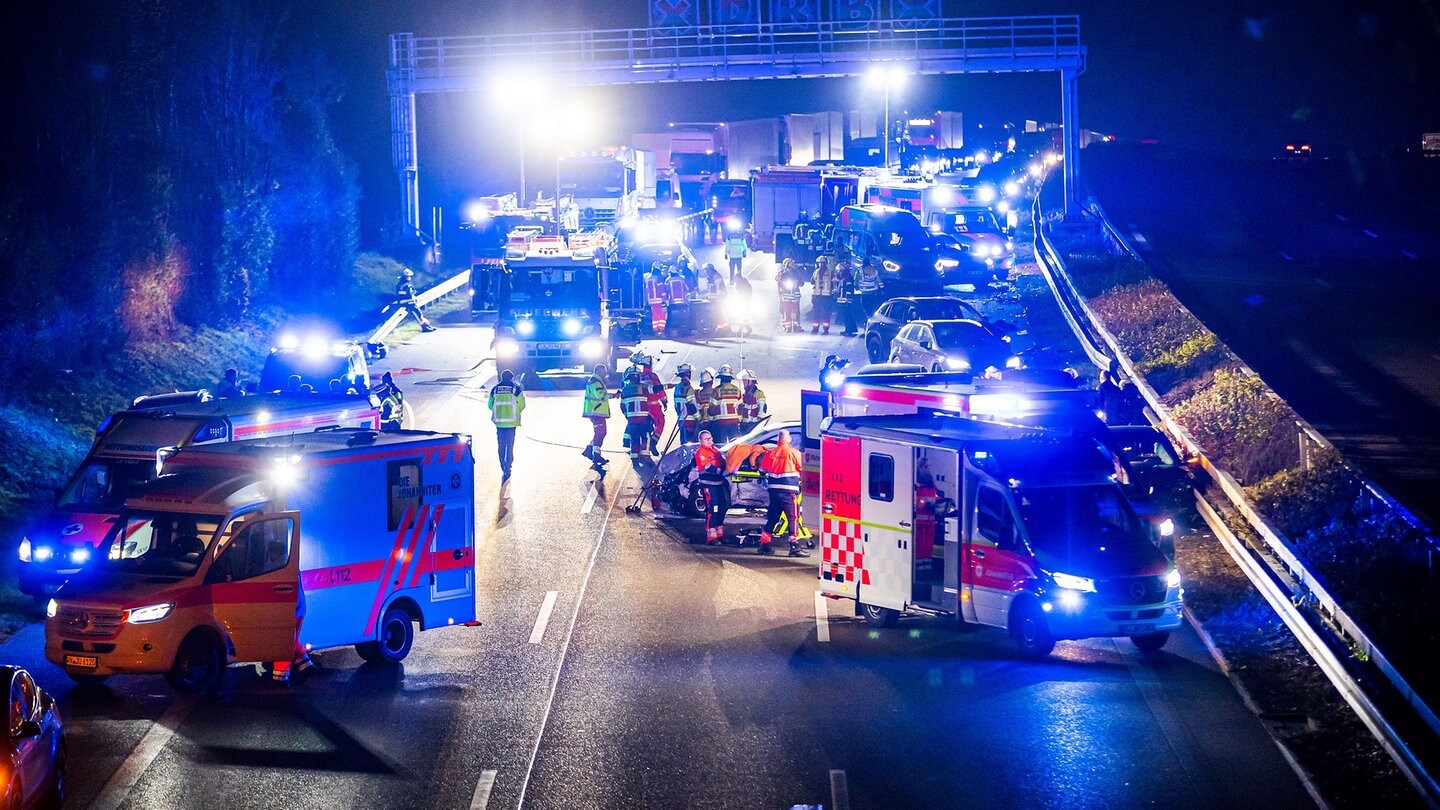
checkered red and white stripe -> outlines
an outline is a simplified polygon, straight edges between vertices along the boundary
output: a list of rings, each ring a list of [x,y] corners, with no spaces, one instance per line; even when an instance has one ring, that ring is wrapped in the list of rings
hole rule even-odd
[[[844,582],[870,585],[869,573],[865,568],[861,525],[859,521],[842,519],[825,514],[821,523],[822,567],[829,572],[833,581],[843,575]]]

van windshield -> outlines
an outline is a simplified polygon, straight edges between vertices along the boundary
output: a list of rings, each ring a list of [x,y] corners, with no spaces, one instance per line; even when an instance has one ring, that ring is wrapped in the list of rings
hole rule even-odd
[[[107,536],[102,566],[113,572],[178,577],[185,577],[194,574],[206,552],[214,542],[217,531],[223,520],[223,516],[131,511],[124,514]]]
[[[141,485],[151,480],[155,474],[155,462],[150,460],[94,459],[84,464],[72,479],[60,498],[61,508],[90,507],[117,507]]]
[[[1058,486],[1017,490],[1019,506],[1030,539],[1037,553],[1068,555],[1081,550],[1106,547],[1116,550],[1132,545],[1149,544],[1149,540],[1119,489],[1113,486]]]

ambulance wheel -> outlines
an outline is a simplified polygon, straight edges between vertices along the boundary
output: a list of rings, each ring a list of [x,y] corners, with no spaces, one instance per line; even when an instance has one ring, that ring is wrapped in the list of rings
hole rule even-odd
[[[864,618],[870,625],[883,628],[893,626],[898,618],[898,611],[866,603],[863,607]]]
[[[355,645],[356,650],[362,659],[374,663],[398,663],[407,656],[413,644],[414,632],[412,619],[404,610],[397,607],[390,607],[381,620],[376,641],[365,642]]]
[[[1158,652],[1168,641],[1170,634],[1168,631],[1132,636],[1131,640],[1139,650],[1143,653],[1149,654]]]
[[[225,667],[224,655],[219,643],[212,638],[201,633],[192,633],[180,645],[171,668],[165,675],[167,681],[176,691],[184,693],[195,693],[208,691],[218,684]]]
[[[1032,599],[1026,599],[1016,602],[1011,611],[1010,630],[1012,638],[1021,651],[1028,657],[1039,659],[1048,656],[1055,646],[1055,640],[1049,629],[1043,612],[1036,601]]]

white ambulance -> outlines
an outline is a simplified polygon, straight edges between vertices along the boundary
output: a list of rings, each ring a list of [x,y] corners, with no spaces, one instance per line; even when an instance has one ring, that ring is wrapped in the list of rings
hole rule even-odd
[[[1180,575],[1152,539],[1115,482],[1113,466],[1092,439],[944,415],[833,417],[821,429],[819,589],[828,597],[854,600],[857,612],[876,625],[889,625],[903,612],[948,616],[964,622],[1007,629],[1021,650],[1036,657],[1048,655],[1057,640],[1126,635],[1144,652],[1158,650],[1182,621]]]
[[[19,547],[19,584],[22,591],[42,601],[89,562],[130,493],[157,475],[157,454],[166,449],[308,432],[329,427],[380,428],[380,413],[376,401],[365,395],[311,394],[267,394],[212,400],[203,391],[139,398],[133,407],[109,416],[100,424],[94,444],[51,510],[25,533]]]
[[[339,429],[305,435],[185,449],[165,461],[164,474],[128,500],[101,547],[95,566],[63,586],[47,608],[46,657],[77,680],[94,680],[117,674],[163,673],[177,690],[196,691],[213,687],[227,663],[291,661],[297,637],[307,651],[352,645],[365,660],[399,662],[411,649],[415,623],[422,630],[475,623],[474,460],[468,435]]]

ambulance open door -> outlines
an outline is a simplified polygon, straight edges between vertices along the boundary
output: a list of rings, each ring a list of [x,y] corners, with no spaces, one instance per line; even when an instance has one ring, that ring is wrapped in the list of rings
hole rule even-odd
[[[435,602],[453,599],[474,597],[474,554],[471,510],[458,503],[441,504],[430,549],[431,556],[430,601]]]
[[[914,463],[912,447],[879,440],[863,439],[859,467],[862,476],[861,485],[862,521],[858,527],[864,551],[864,567],[869,580],[859,587],[858,599],[861,603],[901,611],[911,601],[914,565],[913,533],[914,501],[912,490]]]

